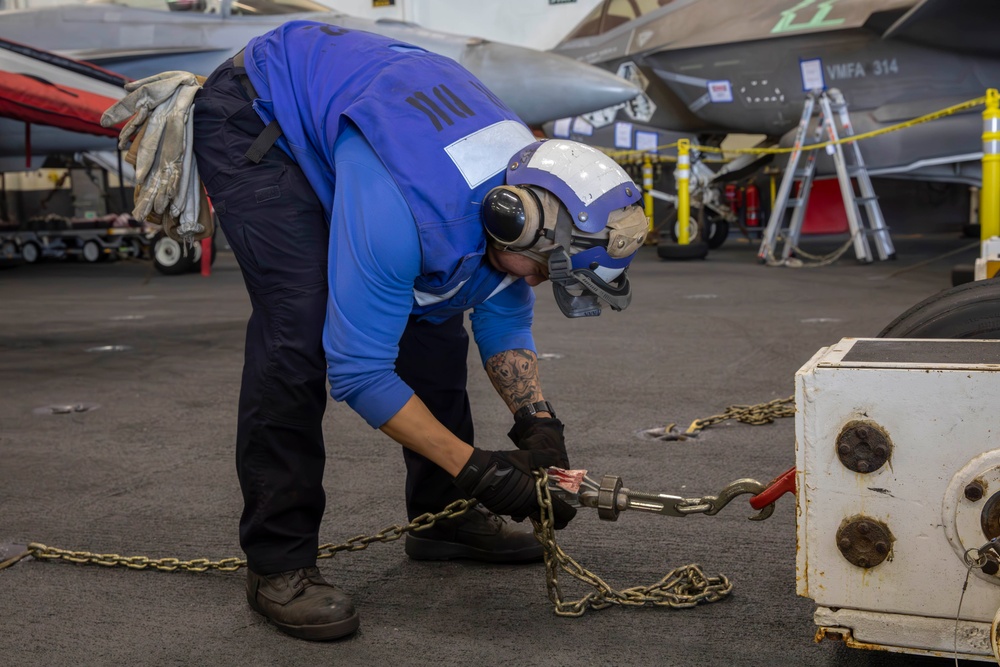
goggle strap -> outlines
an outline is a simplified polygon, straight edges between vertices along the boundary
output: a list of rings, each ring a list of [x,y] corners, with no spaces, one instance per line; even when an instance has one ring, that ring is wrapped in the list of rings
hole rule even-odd
[[[579,269],[573,273],[573,277],[588,290],[617,311],[622,311],[628,306],[631,300],[631,292],[626,269],[618,279],[619,286],[615,287],[603,280],[592,271],[585,269]]]
[[[562,216],[558,216],[554,232],[554,240],[557,247],[549,253],[549,279],[558,284],[565,284],[573,280],[572,273],[572,262],[570,256],[570,250],[572,239],[571,222]]]

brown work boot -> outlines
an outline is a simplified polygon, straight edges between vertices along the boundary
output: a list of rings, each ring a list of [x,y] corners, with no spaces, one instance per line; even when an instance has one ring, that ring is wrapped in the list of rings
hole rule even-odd
[[[505,519],[491,512],[480,504],[476,504],[460,517],[444,521],[438,521],[432,528],[406,534],[405,552],[413,560],[434,560],[467,559],[497,563],[518,563],[537,562],[543,558],[542,546],[534,537],[532,524],[526,520],[519,524]]]
[[[308,567],[269,575],[260,575],[248,569],[246,584],[248,604],[256,611],[267,618],[282,631],[294,637],[312,640],[334,640],[351,634],[359,628],[359,617],[349,596],[324,580],[317,567]]]

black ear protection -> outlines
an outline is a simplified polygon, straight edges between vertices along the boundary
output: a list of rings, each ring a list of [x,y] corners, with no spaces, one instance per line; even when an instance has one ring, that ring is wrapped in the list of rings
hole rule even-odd
[[[483,200],[482,219],[487,233],[492,239],[503,246],[505,250],[524,250],[533,247],[544,231],[542,204],[537,195],[528,187],[504,185],[491,189]]]

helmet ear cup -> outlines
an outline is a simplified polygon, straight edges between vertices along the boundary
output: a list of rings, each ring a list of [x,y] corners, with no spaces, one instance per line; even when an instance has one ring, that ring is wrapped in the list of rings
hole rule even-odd
[[[482,219],[486,232],[493,240],[502,245],[508,250],[523,250],[534,246],[543,227],[542,207],[536,195],[528,187],[520,187],[504,185],[491,189],[483,200]]]

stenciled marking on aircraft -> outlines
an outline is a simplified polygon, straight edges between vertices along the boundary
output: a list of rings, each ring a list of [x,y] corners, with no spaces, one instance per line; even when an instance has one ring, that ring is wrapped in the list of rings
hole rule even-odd
[[[892,76],[899,73],[899,66],[896,58],[887,58],[873,61],[869,63],[857,62],[836,63],[825,65],[828,78],[832,80],[839,80],[865,78],[870,75],[875,76]]]
[[[761,104],[784,103],[785,96],[780,87],[773,84],[769,84],[769,80],[765,79],[755,79],[750,81],[745,85],[741,86],[739,90],[740,95],[747,104]]]
[[[624,111],[633,121],[649,123],[656,110],[656,105],[644,91],[631,100],[624,103]],[[649,85],[649,81],[636,64],[630,61],[620,64],[616,74],[620,77],[629,81],[645,91]]]
[[[605,47],[597,51],[586,54],[579,57],[578,60],[587,64],[591,64],[615,57],[618,53],[619,49],[618,45],[607,47]]]
[[[846,19],[826,19],[837,0],[824,0],[817,3],[817,0],[803,0],[789,9],[781,12],[781,17],[770,33],[775,34],[837,26],[843,24]],[[807,22],[795,23],[797,13],[808,8],[816,4],[815,13]]]

